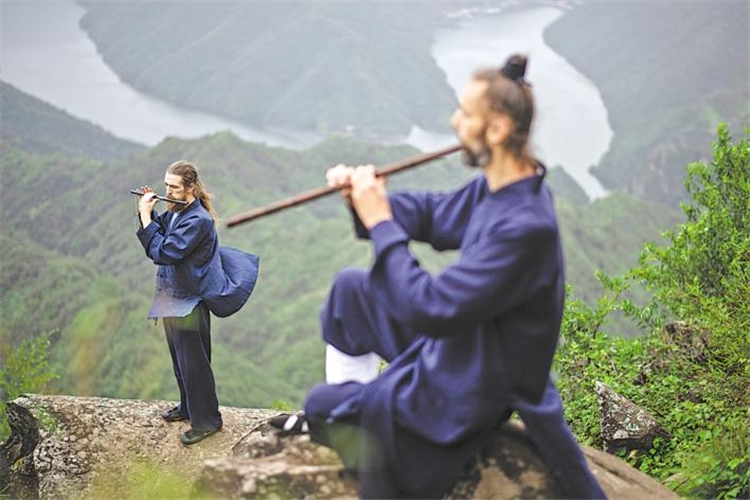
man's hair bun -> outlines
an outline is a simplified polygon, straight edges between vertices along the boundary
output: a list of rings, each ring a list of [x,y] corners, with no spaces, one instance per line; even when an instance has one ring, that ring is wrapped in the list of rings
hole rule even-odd
[[[510,56],[500,71],[504,76],[520,84],[529,84],[524,80],[527,62],[527,58],[524,56],[519,54],[515,54]]]

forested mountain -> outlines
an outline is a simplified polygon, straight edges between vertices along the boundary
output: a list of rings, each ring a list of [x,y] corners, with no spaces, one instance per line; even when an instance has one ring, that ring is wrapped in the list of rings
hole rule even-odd
[[[747,42],[750,29],[749,3],[743,1],[699,2],[610,2],[586,1],[563,16],[544,33],[546,42],[595,83],[602,94],[614,132],[611,148],[593,172],[606,188],[629,193],[647,200],[677,202],[684,199],[685,165],[692,161],[711,159],[710,145],[719,121],[725,121],[738,131],[750,124],[750,47]]]
[[[382,164],[417,153],[407,146],[392,147],[333,137],[306,151],[291,151],[244,142],[230,133],[221,133],[195,140],[168,139],[123,160],[101,161],[63,154],[31,153],[13,146],[13,139],[3,143],[0,165],[3,233],[0,312],[6,320],[0,327],[0,352],[24,337],[52,332],[54,369],[60,374],[56,391],[121,397],[176,397],[169,360],[160,328],[144,318],[153,292],[154,266],[146,259],[135,235],[135,198],[127,191],[146,183],[160,189],[164,168],[179,157],[197,162],[220,215],[227,217],[291,194],[320,186],[326,167],[339,162]],[[355,240],[347,211],[335,196],[229,230],[219,223],[220,243],[258,253],[262,257],[259,283],[248,304],[236,316],[215,321],[216,373],[222,403],[249,406],[270,406],[277,399],[299,404],[306,390],[322,378],[323,344],[320,338],[317,315],[334,274],[344,266],[369,264],[369,243]],[[550,177],[557,192],[569,275],[577,296],[594,296],[594,271],[601,267],[610,272],[620,272],[632,263],[644,240],[657,238],[659,229],[672,224],[678,216],[666,209],[617,195],[589,204],[583,202],[579,187],[560,170],[554,169]],[[459,165],[457,157],[396,176],[389,181],[390,189],[449,189],[477,173]],[[435,272],[454,256],[436,255],[421,245],[415,249],[426,267]],[[78,131],[69,125],[44,136],[44,144],[53,144]]]

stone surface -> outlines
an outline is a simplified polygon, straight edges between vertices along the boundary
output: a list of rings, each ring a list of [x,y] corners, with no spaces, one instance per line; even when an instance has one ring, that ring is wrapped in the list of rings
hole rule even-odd
[[[503,424],[498,432],[493,434],[488,446],[478,454],[476,461],[469,464],[463,472],[462,477],[446,497],[451,499],[477,498],[481,499],[536,498],[562,498],[564,494],[542,461],[538,458],[521,422],[516,419]]]
[[[266,423],[277,411],[221,407],[225,424],[221,432],[192,447],[184,447],[179,442],[179,434],[188,428],[188,423],[164,423],[158,415],[172,402],[28,395],[8,403],[8,412],[13,434],[0,448],[0,491],[9,484],[11,498],[178,498],[350,498],[356,496],[355,482],[344,470],[335,452],[310,442],[308,436],[278,437]],[[469,464],[448,498],[560,498],[561,492],[546,468],[537,457],[521,423],[512,420],[502,426],[473,463]],[[677,498],[672,492],[617,458],[600,451],[584,447],[584,452],[595,475],[610,498]],[[158,473],[143,475],[141,465],[145,463]],[[176,489],[158,489],[161,483]],[[128,489],[138,482],[140,490]]]
[[[656,438],[671,439],[671,434],[649,413],[614,391],[607,384],[597,381],[595,385],[598,398],[602,436],[608,452],[613,453],[619,448],[624,448],[628,450],[636,450],[645,451],[651,448]]]
[[[13,497],[61,499],[90,497],[91,487],[100,496],[110,493],[108,488],[126,484],[133,469],[145,464],[156,469],[164,468],[180,476],[197,477],[206,459],[231,455],[233,445],[278,412],[221,407],[224,424],[222,431],[191,447],[184,447],[179,440],[179,435],[190,427],[188,422],[168,423],[160,418],[160,412],[174,406],[176,402],[54,396],[26,395],[7,403],[7,411],[12,434],[8,441],[0,446],[0,455],[4,455],[10,467],[10,484]]]
[[[303,498],[310,497],[318,499],[356,497],[356,485],[352,478],[347,476],[337,454],[328,448],[312,443],[307,435],[278,437],[271,427],[266,423],[238,441],[233,448],[232,456],[207,460],[191,496],[197,498],[218,496],[224,498]]]

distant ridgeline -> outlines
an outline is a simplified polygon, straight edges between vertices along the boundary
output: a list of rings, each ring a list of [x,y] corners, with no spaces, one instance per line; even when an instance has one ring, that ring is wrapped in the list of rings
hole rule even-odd
[[[175,397],[168,355],[160,328],[145,319],[153,291],[154,267],[144,256],[135,236],[135,198],[127,191],[144,183],[159,187],[165,166],[181,157],[197,162],[207,187],[215,194],[215,208],[225,217],[322,185],[325,168],[339,162],[384,164],[416,153],[408,146],[387,147],[371,143],[333,137],[309,150],[298,152],[244,142],[230,133],[221,133],[195,140],[168,139],[153,148],[134,147],[4,84],[0,90],[4,113],[0,160],[0,181],[2,185],[2,223],[0,283],[3,293],[0,302],[0,348],[17,345],[22,339],[51,333],[53,369],[60,375],[53,390],[74,394],[146,399]],[[221,404],[267,408],[279,400],[299,405],[305,392],[323,377],[323,344],[319,335],[318,312],[335,272],[348,265],[368,265],[371,255],[368,243],[355,241],[348,213],[336,196],[228,230],[219,222],[220,242],[262,255],[259,285],[241,313],[215,323],[215,370]],[[549,179],[556,192],[567,259],[567,273],[578,297],[595,297],[594,270],[600,267],[614,274],[632,265],[643,242],[677,221],[677,215],[666,208],[617,194],[589,205],[574,180],[554,168]],[[392,178],[389,189],[449,189],[477,173],[460,166],[457,156]],[[426,268],[436,271],[453,256],[438,256],[420,244],[416,250]],[[109,159],[100,159],[83,144],[109,144]],[[129,147],[133,154],[123,159],[121,151]],[[60,126],[38,127],[39,120]]]

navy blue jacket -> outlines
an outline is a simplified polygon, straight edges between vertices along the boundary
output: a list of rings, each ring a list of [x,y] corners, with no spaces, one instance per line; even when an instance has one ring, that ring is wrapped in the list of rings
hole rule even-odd
[[[152,213],[152,223],[136,232],[148,258],[159,266],[156,277],[156,294],[148,318],[186,316],[202,299],[216,316],[223,317],[233,314],[243,306],[251,294],[257,280],[259,268],[259,256],[226,247],[219,247],[214,221],[198,198],[178,214],[168,211],[161,214]],[[174,223],[169,225],[176,216]]]

